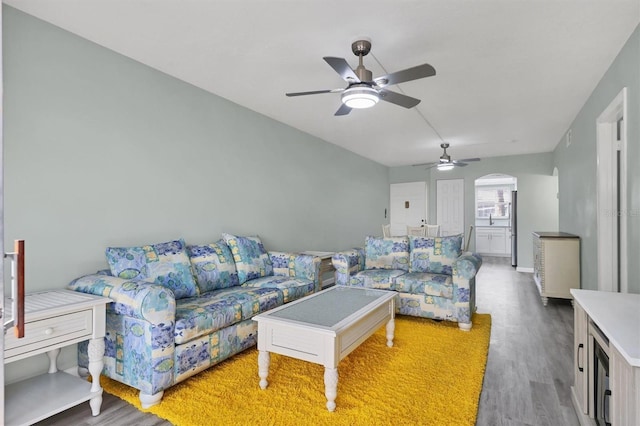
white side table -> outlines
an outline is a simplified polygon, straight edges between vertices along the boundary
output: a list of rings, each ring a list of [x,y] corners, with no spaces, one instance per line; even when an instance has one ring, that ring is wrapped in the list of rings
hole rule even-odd
[[[49,358],[49,373],[5,386],[5,422],[7,426],[28,425],[44,419],[88,400],[94,417],[100,413],[102,398],[102,389],[98,380],[103,367],[104,341],[106,322],[106,304],[112,301],[108,298],[86,294],[68,290],[56,290],[27,294],[25,298],[25,336],[21,339],[16,338],[12,330],[8,330],[5,336],[4,364],[6,364],[46,352]],[[57,365],[57,358],[61,348],[89,339],[89,371],[92,377],[92,384],[84,379],[58,370]],[[5,311],[10,317],[11,309],[10,303]]]
[[[336,271],[332,264],[332,257],[335,252],[311,251],[305,251],[300,253],[313,256],[320,257],[321,260],[319,276],[320,275],[319,279],[321,290],[328,287],[335,283],[335,278],[329,278],[325,284],[323,277],[326,273],[330,273]]]

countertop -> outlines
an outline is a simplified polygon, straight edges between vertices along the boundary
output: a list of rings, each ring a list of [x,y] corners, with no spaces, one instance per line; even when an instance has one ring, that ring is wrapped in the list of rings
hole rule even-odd
[[[573,234],[562,232],[548,232],[534,231],[533,234],[541,238],[579,238],[579,236]]]
[[[614,345],[632,367],[640,367],[640,294],[610,292],[578,289],[571,289],[570,291],[576,301],[585,310],[587,314],[609,339],[610,345]]]

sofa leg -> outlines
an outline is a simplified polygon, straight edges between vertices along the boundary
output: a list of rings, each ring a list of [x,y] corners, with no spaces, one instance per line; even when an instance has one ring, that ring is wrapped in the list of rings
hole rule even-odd
[[[146,409],[149,408],[154,405],[158,404],[161,400],[163,396],[164,391],[161,391],[157,393],[152,395],[151,395],[140,392],[139,398],[141,403],[142,408]]]
[[[470,331],[472,327],[472,322],[466,323],[460,323],[459,321],[458,325],[461,330],[466,331]]]

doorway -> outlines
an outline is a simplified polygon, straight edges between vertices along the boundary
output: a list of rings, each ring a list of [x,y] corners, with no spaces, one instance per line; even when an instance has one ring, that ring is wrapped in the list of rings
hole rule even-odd
[[[427,209],[426,198],[426,182],[410,182],[408,183],[390,184],[390,231],[392,236],[407,235],[407,226],[420,226],[426,223],[426,213]]]
[[[598,271],[598,290],[604,291],[623,292],[628,292],[627,271],[627,135],[626,129],[627,107],[627,89],[625,87],[601,114],[596,121],[597,131],[597,239]]]
[[[517,266],[517,178],[509,175],[494,173],[475,179],[475,202],[474,211],[476,243],[475,251],[480,254],[502,257],[511,257],[511,266]]]
[[[436,183],[436,209],[437,213],[436,222],[440,227],[440,232],[441,236],[464,234],[464,179],[439,179]]]

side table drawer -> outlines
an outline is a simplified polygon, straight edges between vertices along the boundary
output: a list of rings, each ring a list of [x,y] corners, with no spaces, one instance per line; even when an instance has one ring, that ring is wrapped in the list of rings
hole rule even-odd
[[[9,358],[23,353],[35,351],[63,342],[84,336],[91,337],[93,325],[92,322],[93,314],[91,309],[81,311],[59,316],[37,321],[29,322],[25,323],[25,336],[21,339],[16,338],[11,330],[5,336],[5,358]]]

